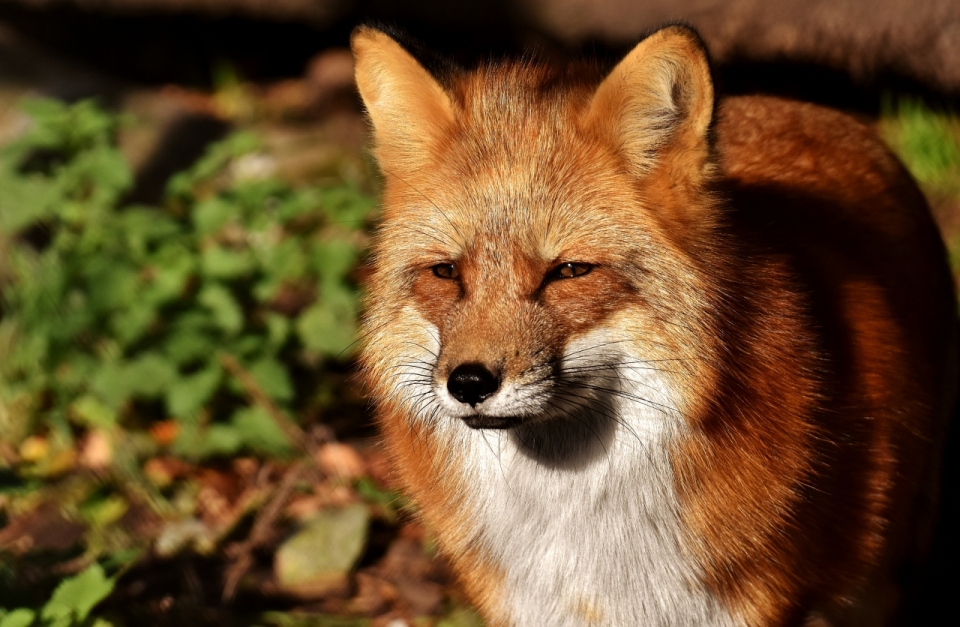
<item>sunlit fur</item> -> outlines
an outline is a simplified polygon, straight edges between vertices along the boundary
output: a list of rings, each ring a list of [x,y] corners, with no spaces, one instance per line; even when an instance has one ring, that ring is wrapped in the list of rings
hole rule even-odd
[[[390,37],[369,28],[354,33],[358,86],[373,124],[375,155],[384,174],[383,221],[372,255],[364,331],[363,371],[400,478],[491,627],[687,625],[893,625],[908,594],[901,575],[922,568],[937,497],[935,477],[943,428],[954,399],[956,310],[941,243],[920,193],[869,129],[842,115],[808,105],[759,98],[727,99],[716,112],[709,67],[699,39],[688,29],[672,26],[645,39],[606,77],[588,65],[557,67],[529,62],[495,64],[436,80]],[[499,391],[473,407],[447,392],[448,375],[461,364],[481,364],[501,379]],[[463,419],[510,419],[511,429],[471,429]],[[591,268],[567,279],[556,275],[564,262]]]

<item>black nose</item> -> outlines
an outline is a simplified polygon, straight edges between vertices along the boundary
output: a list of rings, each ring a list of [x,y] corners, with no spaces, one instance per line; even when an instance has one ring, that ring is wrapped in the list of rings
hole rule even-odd
[[[476,363],[467,363],[456,367],[448,378],[447,387],[450,394],[460,402],[474,406],[489,397],[496,392],[500,384],[499,377],[480,364]]]

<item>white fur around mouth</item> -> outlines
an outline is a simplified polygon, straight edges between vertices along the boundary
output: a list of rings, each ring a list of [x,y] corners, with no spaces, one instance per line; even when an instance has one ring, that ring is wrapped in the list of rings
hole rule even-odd
[[[459,402],[450,394],[445,385],[438,384],[434,386],[434,394],[450,417],[462,419],[474,416],[482,416],[494,418],[532,418],[546,414],[545,401],[549,396],[549,386],[543,383],[534,385],[519,385],[506,382],[492,396],[474,406]]]

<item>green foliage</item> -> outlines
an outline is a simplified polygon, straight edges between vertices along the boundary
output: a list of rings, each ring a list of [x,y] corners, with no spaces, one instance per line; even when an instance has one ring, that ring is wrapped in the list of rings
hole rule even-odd
[[[471,610],[463,608],[457,608],[446,617],[437,623],[435,627],[482,627],[483,623],[476,613]]]
[[[117,119],[88,101],[69,106],[43,99],[24,106],[33,119],[32,130],[0,153],[0,351],[0,412],[19,416],[21,421],[0,436],[17,438],[50,430],[68,437],[79,428],[145,429],[155,419],[173,419],[181,423],[179,451],[192,456],[232,454],[242,449],[269,455],[284,454],[289,444],[262,408],[250,408],[244,390],[220,366],[221,353],[234,356],[275,404],[294,414],[309,407],[309,389],[322,377],[325,364],[347,357],[356,332],[357,290],[350,277],[365,243],[362,227],[374,203],[356,189],[345,185],[295,189],[277,180],[245,180],[234,175],[233,162],[259,149],[256,137],[240,132],[213,146],[192,168],[172,178],[164,207],[123,206],[135,178],[115,142]]]
[[[318,614],[287,613],[269,612],[263,616],[263,623],[275,627],[369,627],[371,622],[368,618],[352,618]]]
[[[916,99],[900,99],[895,107],[887,105],[885,134],[913,175],[921,184],[936,191],[954,192],[960,171],[960,127],[955,116],[933,111]]]
[[[380,487],[370,477],[362,477],[356,481],[354,487],[357,493],[368,503],[377,507],[384,518],[392,524],[397,521],[400,510],[406,507],[410,507],[410,503],[398,492]]]
[[[115,584],[115,580],[107,577],[100,565],[95,563],[77,575],[63,580],[54,591],[51,597],[38,612],[27,608],[19,608],[3,614],[0,609],[0,627],[27,627],[39,625],[46,627],[70,627],[90,624],[94,627],[110,627],[110,623],[102,619],[88,620],[92,609],[111,593]]]
[[[955,215],[960,203],[960,117],[953,113],[932,110],[917,99],[901,98],[894,107],[889,101],[885,104],[881,128],[886,139],[919,183],[934,209],[934,214],[941,218]],[[941,221],[942,232],[947,244],[950,265],[955,274],[960,274],[960,238],[952,226],[954,221],[948,218]]]

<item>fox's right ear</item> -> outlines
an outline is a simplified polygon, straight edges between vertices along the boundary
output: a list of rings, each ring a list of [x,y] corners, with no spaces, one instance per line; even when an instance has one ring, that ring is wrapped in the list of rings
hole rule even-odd
[[[433,76],[390,36],[376,29],[360,26],[352,33],[351,44],[355,60],[356,83],[374,128],[376,157],[385,174],[392,170],[409,171],[426,165],[429,153],[454,120],[450,98]]]

